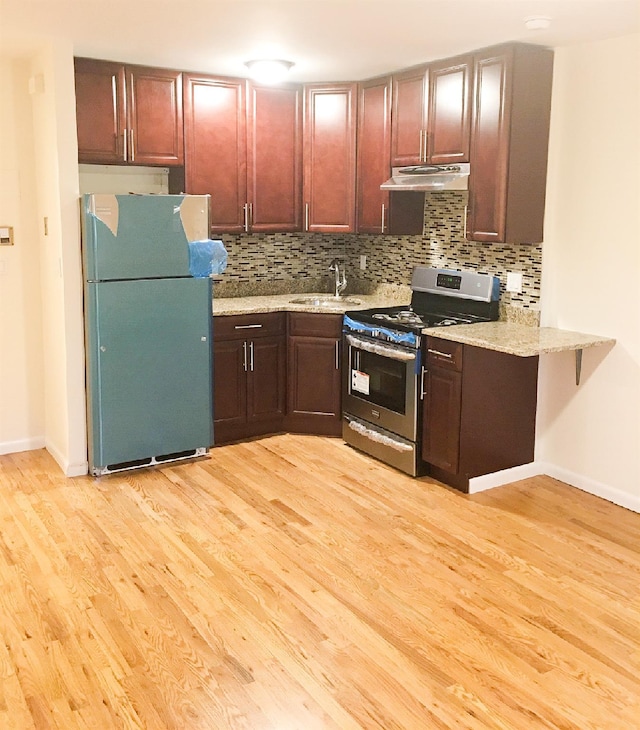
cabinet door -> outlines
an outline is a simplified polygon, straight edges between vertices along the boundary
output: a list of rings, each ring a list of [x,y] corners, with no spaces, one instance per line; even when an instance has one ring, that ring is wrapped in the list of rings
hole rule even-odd
[[[284,418],[286,400],[285,396],[286,380],[286,355],[285,338],[280,336],[255,338],[248,342],[248,369],[247,420],[249,424],[269,423]]]
[[[380,185],[390,177],[391,94],[391,77],[385,77],[364,82],[359,85],[358,117],[357,186],[357,232],[378,234],[384,233],[388,226],[389,193],[380,189]]]
[[[305,207],[305,231],[346,233],[355,231],[355,207],[356,125],[357,84],[329,85],[313,85],[305,87],[305,104],[303,144],[304,168],[303,195]]]
[[[336,338],[302,337],[289,337],[288,354],[288,415],[295,417],[304,430],[306,425],[316,433],[339,433],[341,413],[340,340]]]
[[[432,164],[452,164],[469,161],[471,99],[473,56],[465,56],[430,65],[429,70],[430,85],[429,98],[429,116],[427,138],[427,160]]]
[[[130,162],[143,165],[163,165],[167,166],[184,164],[183,140],[182,87],[182,74],[175,71],[153,68],[127,66],[128,120],[130,133],[128,157]]]
[[[475,57],[475,87],[472,119],[467,237],[473,240],[506,243],[536,243],[542,240],[544,214],[553,60],[553,51],[541,47],[518,44],[508,44],[482,52]]]
[[[426,374],[426,392],[424,402],[422,449],[422,459],[448,472],[457,473],[459,457],[461,408],[462,373],[438,368],[430,368]]]
[[[211,194],[211,230],[216,233],[245,231],[246,226],[246,138],[245,81],[241,79],[230,79],[185,75],[184,80],[185,144],[185,182],[187,194]]]
[[[300,231],[302,224],[301,206],[302,189],[302,95],[300,87],[266,87],[250,84],[248,110],[248,174],[249,223],[252,231],[258,232],[279,231]]]
[[[508,155],[508,127],[510,123],[510,101],[511,75],[507,55],[503,55],[476,58],[473,136],[469,201],[468,235],[472,240],[489,241],[505,241],[504,234]]]
[[[125,162],[124,137],[126,131],[125,70],[122,64],[105,62],[81,58],[75,58],[75,74],[76,111],[78,144],[78,158],[81,163],[121,164]]]
[[[244,340],[214,341],[213,383],[214,419],[214,442],[218,443],[239,437],[246,422],[247,402],[247,396],[245,364],[247,360],[246,344]]]
[[[391,156],[391,166],[401,166],[418,164],[426,161],[426,145],[428,73],[426,65],[393,76],[393,98],[391,143],[392,147]]]

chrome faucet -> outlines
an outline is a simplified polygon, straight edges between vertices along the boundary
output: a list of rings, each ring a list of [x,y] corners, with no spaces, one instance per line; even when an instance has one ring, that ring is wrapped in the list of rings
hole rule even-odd
[[[347,286],[347,280],[345,270],[342,266],[342,262],[338,259],[334,257],[329,267],[329,271],[332,272],[334,279],[334,295],[337,299]]]

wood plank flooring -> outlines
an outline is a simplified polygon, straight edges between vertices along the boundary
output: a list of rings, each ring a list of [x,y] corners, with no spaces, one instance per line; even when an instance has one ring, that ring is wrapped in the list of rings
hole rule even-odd
[[[340,439],[283,435],[215,449],[203,461],[100,478],[65,478],[44,450],[0,457],[0,723],[2,729],[148,728],[154,730],[410,730],[575,728],[581,730],[637,730],[640,726],[640,516],[542,476],[469,497],[427,479],[411,479],[349,448]]]

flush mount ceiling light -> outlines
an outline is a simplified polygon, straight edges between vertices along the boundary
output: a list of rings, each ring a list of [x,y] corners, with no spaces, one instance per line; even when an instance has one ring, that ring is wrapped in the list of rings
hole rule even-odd
[[[245,64],[249,70],[251,78],[259,83],[272,84],[276,84],[284,81],[288,74],[288,72],[294,65],[294,63],[286,60],[267,59],[258,59],[245,62]]]
[[[524,23],[527,30],[544,30],[549,28],[551,23],[551,18],[547,16],[529,16],[524,19]]]

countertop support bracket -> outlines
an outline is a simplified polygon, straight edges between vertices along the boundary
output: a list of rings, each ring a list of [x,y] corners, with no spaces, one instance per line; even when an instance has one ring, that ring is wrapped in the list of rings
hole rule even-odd
[[[583,349],[575,349],[575,367],[576,387],[580,384],[582,361]]]

